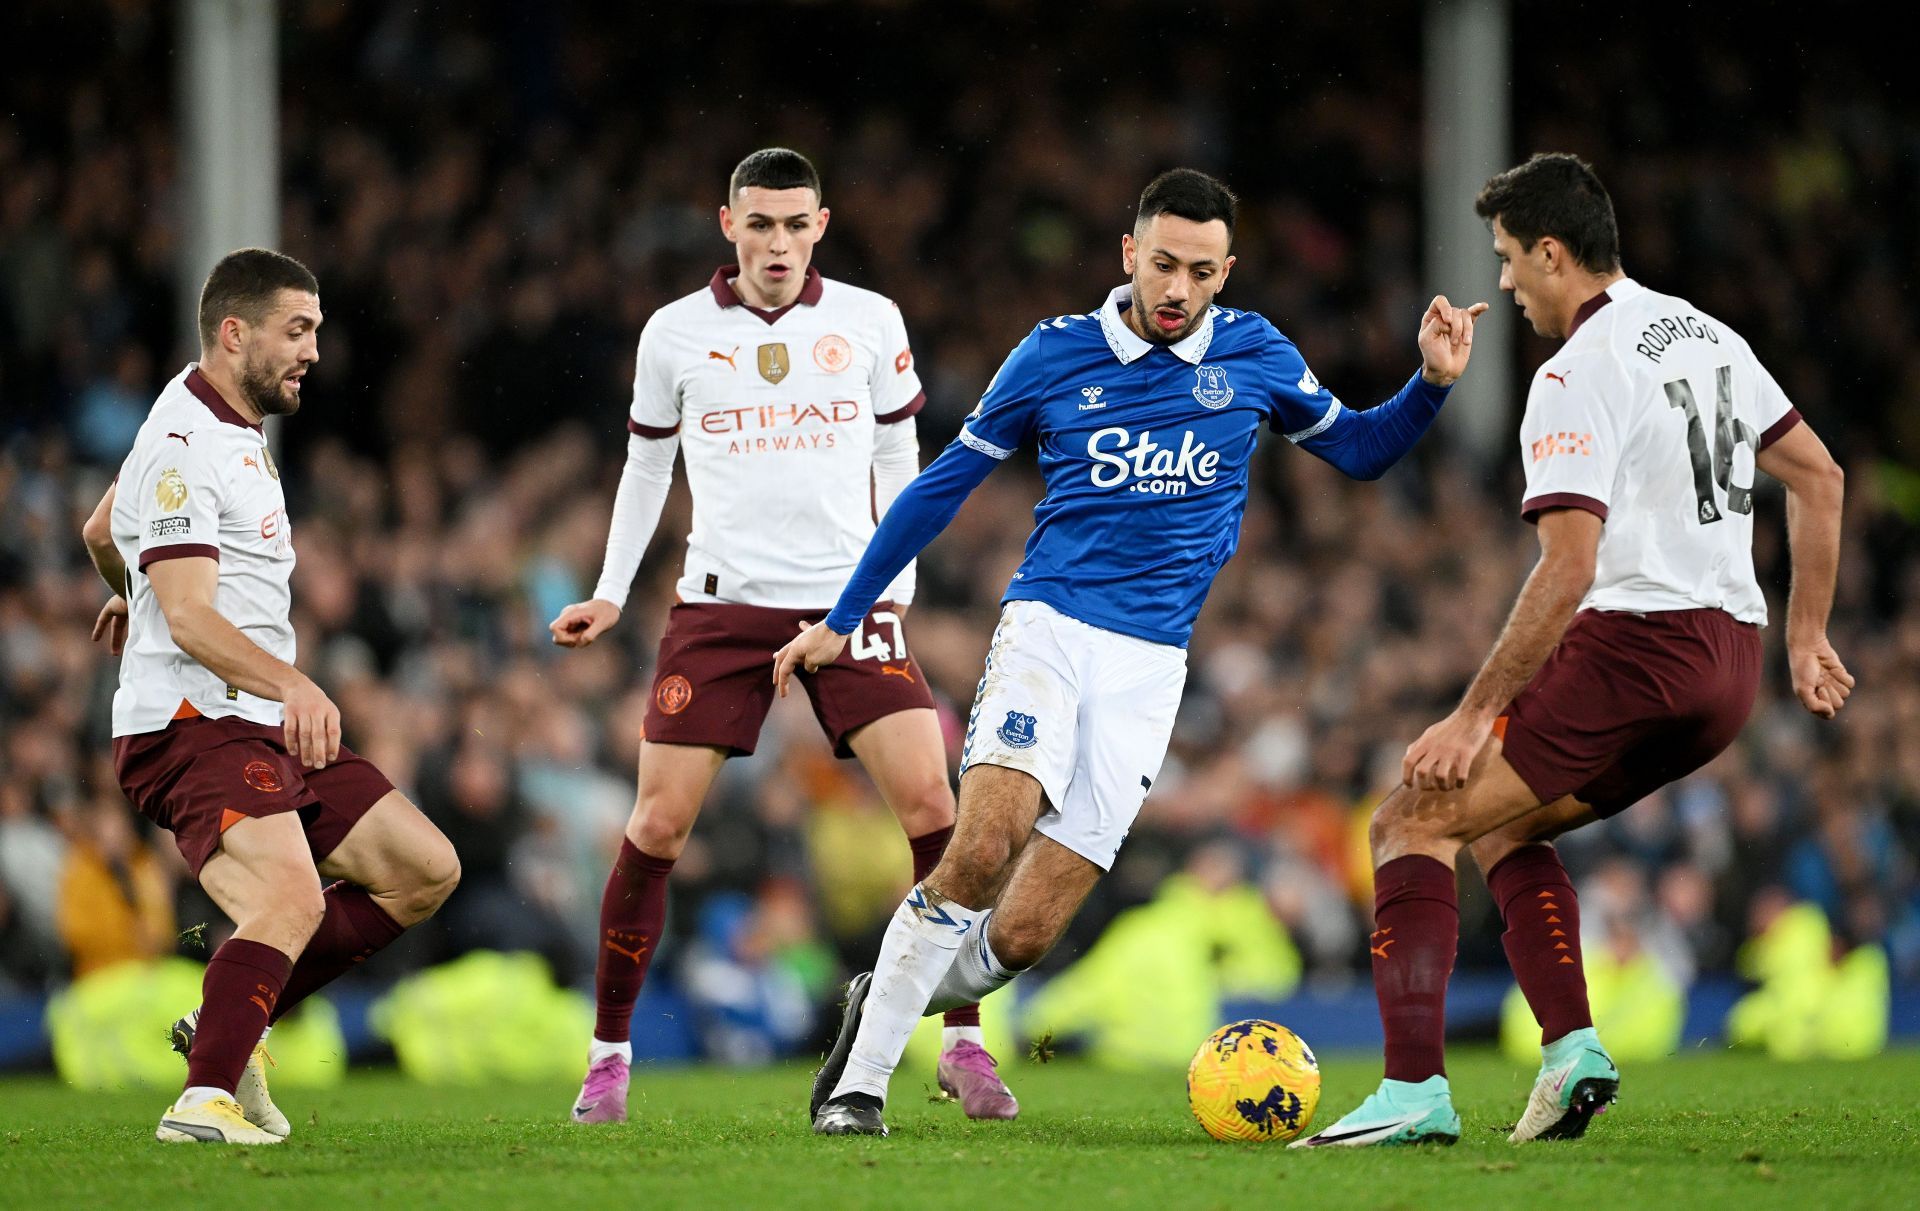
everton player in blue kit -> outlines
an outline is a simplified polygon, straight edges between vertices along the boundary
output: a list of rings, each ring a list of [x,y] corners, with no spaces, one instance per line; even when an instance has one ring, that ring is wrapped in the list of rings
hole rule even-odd
[[[1253,447],[1266,426],[1357,478],[1379,477],[1423,435],[1470,357],[1473,323],[1486,304],[1460,309],[1436,297],[1419,325],[1422,367],[1391,400],[1361,413],[1348,410],[1316,380],[1296,347],[1261,316],[1212,305],[1230,273],[1235,198],[1218,180],[1184,168],[1159,176],[1143,193],[1134,230],[1122,240],[1123,266],[1132,279],[1094,312],[1043,321],[1010,355],[956,441],[897,497],[832,612],[780,651],[773,673],[783,695],[791,675],[829,665],[892,576],[951,520],[968,493],[1021,444],[1035,443],[1046,487],[1023,563],[1008,588],[965,740],[956,831],[939,866],[910,892],[888,927],[874,971],[853,980],[840,1036],[812,1088],[814,1131],[829,1134],[882,1134],[886,1084],[922,1014],[978,1000],[1044,956],[1114,857],[1163,760],[1185,679],[1185,644],[1214,576],[1236,549]]]

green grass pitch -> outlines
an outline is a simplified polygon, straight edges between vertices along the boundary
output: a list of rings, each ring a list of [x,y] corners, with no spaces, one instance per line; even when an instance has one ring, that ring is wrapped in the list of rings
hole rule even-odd
[[[578,1129],[563,1121],[572,1087],[425,1089],[385,1072],[357,1072],[338,1090],[282,1094],[296,1135],[281,1147],[242,1149],[157,1144],[150,1139],[165,1093],[82,1095],[43,1078],[0,1081],[0,1205],[8,1208],[293,1209],[453,1208],[458,1211],[700,1207],[951,1208],[955,1211],[1325,1207],[1393,1208],[1724,1207],[1843,1211],[1920,1206],[1920,1050],[1850,1064],[1778,1064],[1752,1057],[1707,1053],[1625,1068],[1624,1098],[1581,1142],[1510,1147],[1504,1135],[1523,1104],[1532,1075],[1487,1051],[1457,1054],[1450,1071],[1466,1132],[1454,1149],[1288,1152],[1276,1145],[1215,1144],[1188,1117],[1180,1075],[1114,1075],[1073,1063],[1011,1065],[1008,1075],[1025,1107],[1017,1122],[972,1124],[908,1072],[895,1082],[889,1140],[813,1138],[803,1117],[809,1073],[798,1067],[741,1072],[709,1068],[637,1070],[628,1125]],[[1321,1124],[1351,1108],[1378,1078],[1376,1056],[1326,1056]]]

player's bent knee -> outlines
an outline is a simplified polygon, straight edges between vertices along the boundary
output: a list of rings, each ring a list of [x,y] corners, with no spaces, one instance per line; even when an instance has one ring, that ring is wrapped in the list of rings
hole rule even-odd
[[[1050,950],[1057,939],[1057,931],[1040,921],[1007,919],[997,914],[992,923],[989,941],[995,957],[1002,966],[1012,970],[1026,970],[1036,965]]]
[[[912,838],[953,826],[955,820],[955,800],[951,789],[944,779],[924,783],[898,807],[903,830]]]
[[[677,859],[687,843],[697,816],[697,808],[688,810],[663,796],[641,803],[627,826],[627,837],[642,852],[657,858]]]

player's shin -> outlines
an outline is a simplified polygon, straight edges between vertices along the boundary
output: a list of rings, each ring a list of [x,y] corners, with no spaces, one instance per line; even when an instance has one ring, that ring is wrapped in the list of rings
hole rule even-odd
[[[203,979],[203,1002],[188,1062],[188,1091],[221,1091],[231,1096],[271,1016],[287,980],[292,962],[284,952],[260,942],[235,937],[221,946],[208,963]],[[199,1099],[182,1098],[182,1109]]]
[[[942,998],[935,994],[944,1018],[943,1045],[949,1049],[961,1042],[982,1043],[977,996],[956,1001]],[[913,862],[913,876],[916,883],[923,881],[935,869],[953,834],[953,826],[949,826],[909,839]],[[980,930],[986,929],[983,921]]]
[[[668,877],[675,860],[646,854],[624,837],[603,893],[595,977],[596,1017],[592,1058],[599,1061],[602,1052],[617,1052],[630,1061],[630,1019],[665,922]]]
[[[925,1011],[927,1016],[937,1013],[948,1013],[951,1025],[951,1011],[964,1006],[972,1006],[977,1026],[978,1002],[1013,980],[1019,973],[1002,965],[993,953],[988,936],[993,911],[987,910],[964,942],[934,991]]]
[[[1542,1029],[1542,1043],[1551,1043],[1592,1024],[1580,946],[1580,923],[1577,899],[1567,872],[1552,845],[1535,844],[1520,846],[1487,872],[1487,881],[1506,927],[1502,941],[1517,982]]]
[[[893,915],[883,939],[858,1032],[843,1073],[831,1096],[837,1098],[856,1092],[885,1100],[888,1082],[932,996],[964,944],[987,915],[986,910],[967,909],[918,883]]]
[[[1373,978],[1385,1036],[1385,1076],[1390,1080],[1417,1083],[1444,1073],[1445,993],[1456,955],[1459,921],[1454,870],[1433,857],[1415,854],[1389,860],[1376,871],[1375,929],[1370,939]]]
[[[394,942],[405,930],[364,889],[340,880],[327,888],[324,894],[326,909],[320,924],[293,966],[271,1017],[276,1022],[315,991]]]

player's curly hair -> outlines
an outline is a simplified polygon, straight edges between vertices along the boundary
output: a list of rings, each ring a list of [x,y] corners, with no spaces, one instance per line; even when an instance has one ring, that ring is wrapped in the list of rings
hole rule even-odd
[[[813,190],[817,203],[822,197],[820,176],[812,163],[803,154],[786,148],[775,147],[759,150],[749,155],[738,164],[731,175],[728,195],[730,204],[736,201],[742,188],[753,187],[778,190],[805,188]]]
[[[198,324],[203,348],[210,349],[216,344],[219,327],[227,316],[236,316],[253,325],[261,324],[283,288],[318,295],[317,277],[299,261],[280,252],[259,248],[244,248],[227,254],[216,264],[203,285],[198,308]]]
[[[1189,168],[1175,168],[1159,175],[1150,182],[1140,197],[1135,227],[1136,234],[1156,215],[1169,214],[1198,223],[1220,220],[1224,223],[1231,239],[1237,216],[1238,199],[1226,185],[1208,174]]]
[[[1620,240],[1611,198],[1590,164],[1569,153],[1536,153],[1526,162],[1490,178],[1475,200],[1475,212],[1490,223],[1495,218],[1528,251],[1543,235],[1559,239],[1580,265],[1593,272],[1606,272],[1620,268]]]

